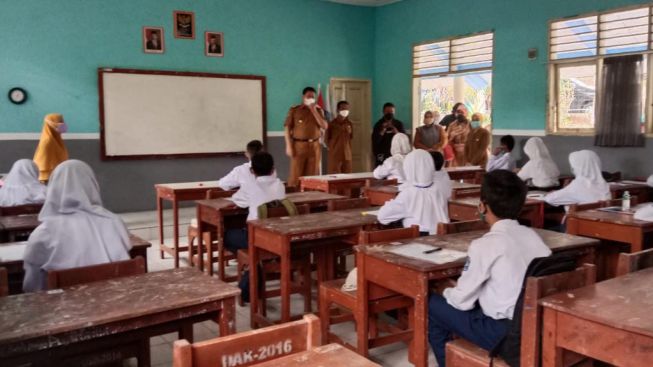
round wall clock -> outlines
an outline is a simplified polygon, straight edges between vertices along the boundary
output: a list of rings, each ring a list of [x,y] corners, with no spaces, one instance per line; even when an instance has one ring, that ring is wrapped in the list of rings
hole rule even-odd
[[[8,97],[11,102],[15,104],[20,104],[24,103],[27,99],[27,93],[24,89],[19,87],[15,87],[10,90],[8,94]]]

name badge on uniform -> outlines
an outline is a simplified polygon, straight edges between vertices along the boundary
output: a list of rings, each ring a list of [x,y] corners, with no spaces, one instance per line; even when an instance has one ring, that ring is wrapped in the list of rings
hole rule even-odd
[[[303,123],[303,120],[299,119],[301,120],[298,120],[298,124],[299,122],[300,124]]]

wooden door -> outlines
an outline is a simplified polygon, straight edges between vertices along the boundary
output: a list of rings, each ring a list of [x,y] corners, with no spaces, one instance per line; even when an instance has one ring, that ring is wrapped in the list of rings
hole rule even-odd
[[[350,112],[349,119],[353,125],[352,158],[353,172],[367,172],[371,170],[371,100],[371,82],[363,80],[331,79],[331,92],[332,100],[336,103],[341,100],[347,100],[350,106]]]

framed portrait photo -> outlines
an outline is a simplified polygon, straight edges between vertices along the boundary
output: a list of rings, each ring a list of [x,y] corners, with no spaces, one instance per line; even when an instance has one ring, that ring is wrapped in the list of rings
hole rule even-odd
[[[164,29],[161,27],[153,27],[145,26],[142,30],[142,34],[143,52],[148,53],[161,54],[165,52],[164,33]]]
[[[173,11],[173,17],[174,37],[182,39],[195,39],[195,16],[193,12],[183,11]]]
[[[204,36],[205,50],[205,55],[211,57],[224,57],[224,40],[222,32],[214,32],[206,31]]]

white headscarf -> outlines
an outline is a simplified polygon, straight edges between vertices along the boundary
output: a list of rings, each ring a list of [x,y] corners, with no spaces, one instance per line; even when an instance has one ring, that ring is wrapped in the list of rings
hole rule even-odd
[[[39,180],[39,171],[37,166],[32,160],[26,159],[21,159],[14,163],[4,182],[3,186],[0,190],[0,206],[15,206],[29,204],[39,204],[45,202],[46,188]]]
[[[634,214],[634,219],[638,220],[649,221],[653,221],[653,205],[652,203],[648,203],[639,207]]]
[[[25,278],[23,287],[26,292],[45,288],[46,271],[93,265],[129,259],[129,252],[131,245],[127,229],[119,217],[102,207],[98,184],[91,168],[83,162],[76,160],[68,160],[57,166],[50,177],[45,205],[38,216],[42,222],[30,236],[24,258]]]
[[[566,205],[590,203],[610,199],[611,195],[609,185],[602,176],[600,159],[595,152],[588,150],[580,150],[582,151],[572,152],[569,156],[569,161],[575,178],[569,185],[562,189],[551,193],[545,196],[545,201],[552,205]]]
[[[407,154],[411,152],[412,147],[411,146],[410,141],[407,135],[402,133],[398,133],[394,135],[391,144],[391,148],[390,152],[392,156],[399,159],[403,159]]]
[[[653,175],[652,175],[648,177],[647,182],[648,186],[653,187]]]
[[[522,168],[520,172],[522,172],[530,177],[532,185],[538,187],[546,187],[557,186],[560,173],[556,164],[552,159],[548,150],[548,149],[540,137],[531,137],[526,143],[524,147],[524,153],[529,157],[529,161]]]
[[[375,168],[373,174],[376,179],[396,179],[401,185],[405,180],[403,169],[403,164],[405,156],[410,152],[412,148],[408,136],[402,133],[398,133],[393,136],[391,147],[391,152],[392,156],[386,159],[383,164]]]

